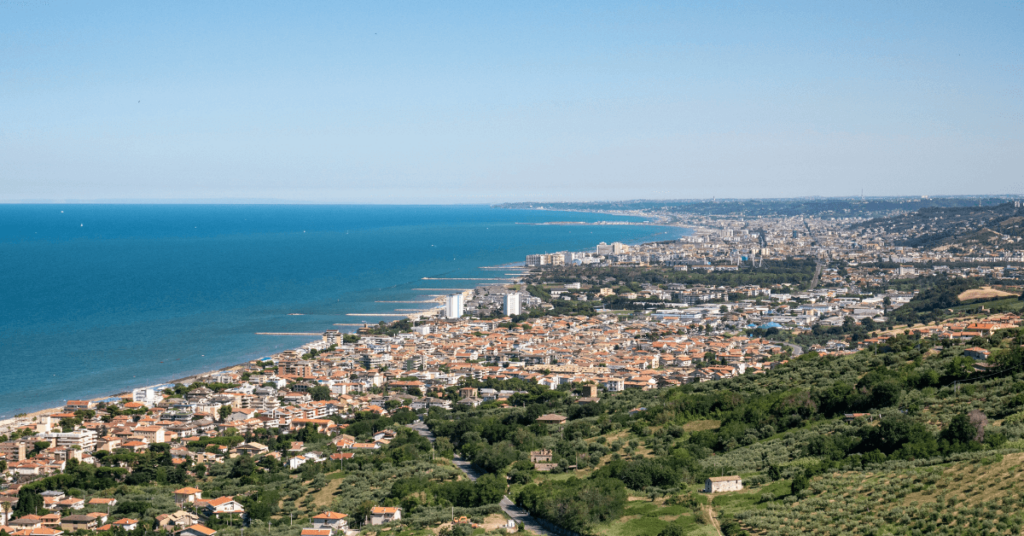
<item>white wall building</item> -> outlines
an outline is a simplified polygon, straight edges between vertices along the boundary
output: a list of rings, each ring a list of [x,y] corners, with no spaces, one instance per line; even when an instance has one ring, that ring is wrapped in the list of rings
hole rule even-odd
[[[448,319],[457,319],[462,317],[464,309],[463,296],[462,294],[452,294],[447,296],[445,308],[445,317]]]
[[[504,301],[504,314],[507,316],[517,315],[521,314],[521,306],[520,295],[517,293],[506,294]]]
[[[141,388],[132,390],[132,401],[142,403],[148,407],[151,407],[162,400],[163,397],[158,393],[156,389],[150,388]]]

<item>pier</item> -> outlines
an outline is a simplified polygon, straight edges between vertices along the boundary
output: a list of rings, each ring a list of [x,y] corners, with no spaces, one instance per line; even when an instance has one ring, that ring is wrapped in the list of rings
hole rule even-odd
[[[349,313],[345,316],[373,317],[402,317],[407,316],[407,314],[401,313],[370,313],[366,314],[358,313]]]
[[[276,332],[257,332],[256,335],[282,336],[310,336],[321,337],[324,333],[314,333]]]
[[[506,281],[510,278],[441,278],[423,277],[422,280],[452,281]]]

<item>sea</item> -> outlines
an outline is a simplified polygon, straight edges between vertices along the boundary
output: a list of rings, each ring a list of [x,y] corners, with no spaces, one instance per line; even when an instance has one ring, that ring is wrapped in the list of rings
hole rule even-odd
[[[514,271],[487,268],[523,261],[528,253],[592,250],[598,242],[636,243],[679,238],[689,232],[679,227],[611,225],[535,225],[546,222],[642,221],[636,218],[587,213],[498,209],[485,206],[231,205],[15,205],[0,206],[0,418],[62,405],[67,400],[96,398],[217,369],[301,346],[314,337],[262,335],[256,333],[321,333],[329,328],[352,332],[361,323],[400,318],[372,316],[432,308],[430,301],[433,296],[476,286],[484,282],[452,279],[504,277]]]

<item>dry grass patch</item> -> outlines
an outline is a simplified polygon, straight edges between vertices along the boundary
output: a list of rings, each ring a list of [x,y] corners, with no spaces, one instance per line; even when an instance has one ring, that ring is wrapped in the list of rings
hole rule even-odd
[[[1000,297],[1005,297],[1016,296],[1013,294],[986,286],[980,288],[967,290],[958,295],[958,299],[962,302],[973,300]]]

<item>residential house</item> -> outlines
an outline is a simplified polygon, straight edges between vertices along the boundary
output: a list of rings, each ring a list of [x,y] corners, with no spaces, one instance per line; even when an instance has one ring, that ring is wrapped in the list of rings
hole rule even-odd
[[[240,503],[236,501],[230,496],[225,496],[214,499],[196,501],[196,505],[201,508],[207,517],[212,516],[228,515],[233,514],[240,514],[244,513],[244,506]]]
[[[174,491],[176,505],[181,508],[188,503],[193,503],[202,500],[202,491],[192,487],[186,487]]]
[[[173,531],[173,529],[183,529],[199,523],[199,517],[193,513],[182,510],[168,514],[161,514],[156,517],[157,525],[158,529]]]
[[[213,536],[218,532],[201,524],[195,524],[177,533],[176,536]]]
[[[371,525],[381,525],[395,521],[401,520],[401,508],[395,507],[386,507],[376,506],[371,509],[367,522]]]
[[[346,521],[347,514],[328,511],[313,517],[312,521],[314,529],[328,529],[335,532],[348,530],[347,519]]]
[[[116,528],[119,527],[125,531],[130,531],[135,530],[138,526],[139,521],[134,519],[128,518],[122,518],[112,523],[111,525]]]
[[[71,515],[69,516],[65,516],[61,519],[60,528],[67,531],[84,530],[89,530],[95,528],[98,524],[96,518],[88,515]]]

